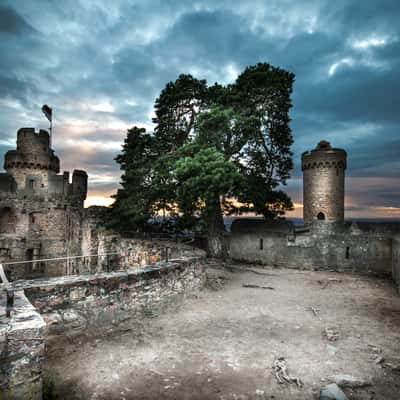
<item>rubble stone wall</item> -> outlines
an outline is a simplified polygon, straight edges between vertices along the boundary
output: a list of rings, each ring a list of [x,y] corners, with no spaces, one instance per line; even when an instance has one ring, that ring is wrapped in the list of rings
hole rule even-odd
[[[110,254],[106,256],[88,258],[78,264],[79,273],[87,273],[104,272],[116,270],[125,270],[170,259],[179,258],[183,256],[202,256],[205,254],[202,250],[176,242],[160,240],[155,239],[151,240],[124,238],[115,232],[103,229],[83,229],[82,242],[82,254]]]
[[[45,324],[43,319],[30,303],[22,291],[15,292],[15,303],[11,318],[5,317],[5,294],[1,291],[0,308],[0,400],[42,400],[42,364],[44,356]]]
[[[56,345],[60,338],[88,335],[93,336],[114,332],[133,322],[137,323],[147,316],[154,316],[160,313],[165,307],[178,302],[187,295],[193,295],[203,288],[205,281],[205,273],[202,258],[192,258],[174,260],[168,263],[161,263],[123,272],[102,273],[94,275],[68,276],[60,278],[40,279],[25,287],[25,293],[47,323],[48,331],[46,339],[46,343],[50,345]]]
[[[206,280],[202,257],[188,257],[124,272],[114,272],[80,276],[68,276],[57,278],[36,279],[31,281],[19,281],[12,284],[15,291],[15,303],[10,319],[5,316],[5,295],[0,291],[0,400],[42,400],[42,364],[45,353],[45,347],[54,349],[75,337],[90,336],[100,336],[140,325],[149,317],[154,317],[169,307],[175,306],[188,296],[194,295],[204,288]]]

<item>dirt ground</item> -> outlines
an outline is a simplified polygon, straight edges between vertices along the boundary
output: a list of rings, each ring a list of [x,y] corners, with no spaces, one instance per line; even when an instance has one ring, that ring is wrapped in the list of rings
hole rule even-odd
[[[209,269],[210,287],[195,298],[187,298],[179,308],[147,321],[144,325],[135,325],[133,330],[116,336],[68,345],[62,354],[55,352],[48,354],[45,369],[46,382],[54,382],[53,392],[60,399],[230,399],[318,399],[321,387],[335,380],[335,375],[342,374],[352,375],[356,380],[351,386],[342,388],[350,399],[400,400],[400,301],[391,282],[374,278],[347,274],[252,267],[253,272],[235,270],[229,271],[215,267]],[[279,384],[273,372],[274,360],[284,356],[289,374],[302,380],[301,388],[295,383]],[[327,327],[338,334],[337,341],[329,341],[324,332]],[[242,285],[259,285],[267,288],[246,287]],[[236,268],[251,268],[237,265]]]

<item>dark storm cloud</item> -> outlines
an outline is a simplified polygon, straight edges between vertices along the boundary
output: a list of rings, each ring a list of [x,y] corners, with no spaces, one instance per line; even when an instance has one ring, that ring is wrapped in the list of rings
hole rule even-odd
[[[105,1],[77,0],[73,2],[6,0],[0,8],[0,145],[7,147],[15,138],[15,131],[22,126],[47,127],[39,109],[44,102],[53,105],[55,113],[55,145],[65,168],[86,168],[91,176],[91,184],[108,192],[119,176],[119,170],[113,159],[119,150],[127,129],[135,123],[152,130],[152,108],[155,99],[165,84],[182,73],[190,73],[209,82],[229,83],[248,65],[266,61],[290,70],[296,74],[291,115],[294,138],[295,169],[287,187],[296,202],[301,202],[300,156],[303,151],[312,148],[323,138],[348,151],[348,175],[354,177],[348,181],[349,210],[372,206],[395,207],[397,193],[386,188],[386,183],[399,177],[400,119],[398,110],[400,87],[398,76],[400,65],[400,6],[397,1],[349,0],[328,1],[306,0],[301,2],[286,0],[218,1]],[[369,177],[381,180],[372,187],[381,193],[375,197],[363,182]]]
[[[15,35],[24,34],[33,32],[32,28],[15,10],[10,7],[0,5],[0,33],[4,34],[8,34]]]

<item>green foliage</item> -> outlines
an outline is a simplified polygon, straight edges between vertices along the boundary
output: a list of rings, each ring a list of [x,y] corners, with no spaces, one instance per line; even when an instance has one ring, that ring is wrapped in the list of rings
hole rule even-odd
[[[175,82],[169,82],[163,90],[155,103],[155,112],[156,116],[152,121],[157,125],[154,132],[160,146],[160,151],[165,153],[176,150],[185,143],[189,136],[192,132],[197,114],[201,111],[206,102],[208,96],[206,80],[198,80],[189,75],[182,74]]]
[[[154,199],[152,187],[152,176],[154,176],[154,162],[157,156],[155,149],[155,140],[153,135],[147,134],[144,128],[134,127],[128,131],[123,147],[122,153],[116,157],[116,161],[120,164],[120,167],[124,172],[121,178],[121,187],[115,196],[110,224],[121,231],[134,230],[143,230],[149,217],[153,214],[153,205]]]
[[[271,189],[276,187],[280,184],[285,184],[292,166],[292,153],[289,149],[293,142],[289,122],[289,111],[292,105],[290,98],[294,78],[294,74],[267,64],[260,63],[255,66],[247,67],[243,73],[237,79],[234,90],[234,96],[236,104],[246,115],[252,115],[258,119],[259,129],[256,135],[250,139],[246,153],[251,165],[250,169],[253,174],[264,177],[264,181]]]
[[[292,165],[292,154],[290,148],[293,141],[289,124],[290,97],[294,78],[293,74],[265,63],[246,68],[232,85],[223,86],[218,84],[208,87],[206,81],[196,79],[189,75],[180,75],[176,81],[168,83],[155,103],[154,134],[149,134],[136,126],[129,130],[122,152],[116,159],[124,173],[122,177],[122,188],[118,191],[113,209],[113,224],[122,223],[123,227],[133,227],[143,229],[148,218],[161,211],[181,214],[181,220],[192,224],[195,216],[205,217],[209,228],[212,224],[214,232],[218,224],[213,224],[213,218],[221,219],[221,208],[228,213],[254,212],[268,218],[280,216],[293,207],[290,199],[278,186],[286,184]]]
[[[180,156],[175,163],[174,173],[177,184],[177,196],[179,209],[186,214],[208,215],[215,211],[215,199],[219,199],[223,195],[229,195],[233,188],[240,182],[241,176],[236,166],[231,162],[226,160],[223,154],[213,147],[199,148],[198,146],[189,144],[183,147],[180,152]]]

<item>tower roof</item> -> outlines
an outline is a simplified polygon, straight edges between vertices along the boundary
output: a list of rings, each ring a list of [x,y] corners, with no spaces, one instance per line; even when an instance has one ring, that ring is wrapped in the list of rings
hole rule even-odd
[[[332,148],[331,143],[325,140],[321,140],[316,147],[316,150],[331,150]]]

